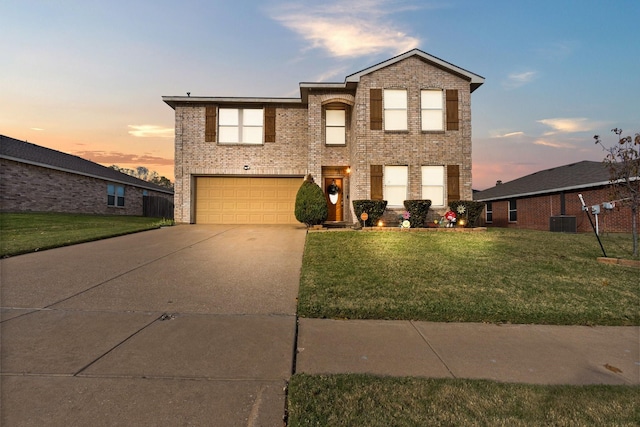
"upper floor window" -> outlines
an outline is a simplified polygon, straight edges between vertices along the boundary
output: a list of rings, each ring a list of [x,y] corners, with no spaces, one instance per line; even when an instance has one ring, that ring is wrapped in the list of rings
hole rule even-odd
[[[346,145],[346,111],[343,109],[327,109],[325,112],[325,141],[327,145]]]
[[[407,91],[404,89],[385,89],[383,98],[384,108],[384,127],[386,131],[403,130],[408,130],[407,119]]]
[[[218,125],[219,129],[218,136],[218,143],[224,143],[255,144],[262,144],[263,140],[263,109],[231,108],[220,108],[219,111]]]
[[[430,89],[428,90],[421,90],[421,125],[423,131],[440,131],[444,130],[443,121],[443,91],[439,89]]]
[[[515,199],[511,199],[510,201],[509,199],[508,210],[509,222],[517,222],[517,200]]]
[[[125,207],[125,200],[124,196],[125,194],[125,190],[124,186],[117,185],[113,184],[107,184],[107,205],[117,207]]]
[[[486,220],[485,218],[486,223],[492,223],[493,211],[492,206],[492,202],[487,202],[486,205]]]
[[[388,206],[403,206],[407,196],[408,174],[408,166],[384,166],[384,199],[387,200]]]
[[[431,200],[433,206],[444,206],[444,189],[445,181],[444,177],[445,171],[445,166],[422,166],[422,199]]]

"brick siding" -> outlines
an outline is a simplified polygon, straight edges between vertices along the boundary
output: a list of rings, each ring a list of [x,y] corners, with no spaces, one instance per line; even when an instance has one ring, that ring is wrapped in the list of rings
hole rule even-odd
[[[493,221],[486,226],[541,230],[550,231],[550,217],[561,215],[561,194],[552,194],[522,198],[517,199],[517,222],[508,222],[508,200],[492,201]],[[606,187],[597,188],[565,193],[565,215],[576,216],[577,232],[593,232],[586,212],[582,211],[582,205],[577,194],[582,194],[586,204],[590,207],[611,200],[610,190]],[[624,207],[619,204],[611,211],[604,210],[601,206],[601,213],[598,217],[599,231],[604,232],[631,232],[631,212],[629,207]]]
[[[112,182],[100,179],[56,170],[4,159],[0,159],[0,211],[7,212],[57,212],[99,214],[132,215],[142,216],[143,212],[142,202],[143,194],[143,188],[117,183],[125,187],[125,207],[119,207],[107,206],[107,184]],[[148,190],[149,196],[159,196],[171,200],[173,195]]]
[[[460,198],[468,200],[472,199],[471,174],[471,114],[469,82],[415,57],[409,58],[363,76],[355,91],[314,89],[309,91],[308,104],[269,104],[276,109],[276,142],[257,145],[234,145],[205,142],[205,104],[186,103],[175,106],[175,180],[175,218],[177,222],[194,222],[194,190],[192,186],[196,176],[208,175],[261,176],[303,176],[310,173],[321,187],[323,167],[351,168],[350,175],[344,177],[344,221],[355,222],[351,200],[370,198],[370,165],[409,165],[408,199],[421,198],[421,165],[460,165]],[[371,131],[369,124],[369,88],[400,88],[408,89],[408,132]],[[420,128],[420,89],[458,89],[460,131],[422,132]],[[346,107],[347,146],[327,146],[324,142],[324,105],[338,102]]]

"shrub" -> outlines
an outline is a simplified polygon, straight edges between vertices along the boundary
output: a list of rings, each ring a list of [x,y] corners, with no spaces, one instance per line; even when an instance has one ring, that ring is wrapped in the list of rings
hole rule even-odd
[[[456,201],[450,201],[449,206],[452,211],[455,212],[458,218],[466,218],[467,222],[466,227],[474,227],[478,226],[479,219],[484,209],[485,205],[483,202],[471,201],[458,200]],[[460,214],[458,210],[460,207],[464,207],[464,213]]]
[[[409,212],[410,215],[409,219],[411,228],[422,228],[426,227],[428,216],[429,211],[431,204],[431,200],[405,200],[404,205],[405,209]]]
[[[303,182],[296,195],[295,208],[295,216],[298,221],[307,225],[307,227],[323,223],[327,219],[328,211],[326,200],[322,189],[314,182],[312,176],[308,175]]]
[[[382,217],[386,208],[387,202],[386,200],[354,200],[353,203],[354,210],[357,220],[361,222],[360,217],[363,212],[365,212],[369,215],[365,225],[371,226],[377,224],[378,220]]]

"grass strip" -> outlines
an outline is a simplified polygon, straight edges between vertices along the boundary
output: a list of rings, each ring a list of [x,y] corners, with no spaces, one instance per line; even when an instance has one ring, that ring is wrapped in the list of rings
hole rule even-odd
[[[156,218],[132,216],[92,215],[56,213],[0,213],[0,257],[12,256],[37,251],[107,238],[157,228],[166,225],[170,225],[174,222]]]
[[[395,319],[446,322],[473,322],[574,325],[640,325],[640,288],[638,284],[639,271],[633,268],[608,265],[597,262],[599,247],[593,235],[554,233],[528,230],[490,229],[486,232],[462,233],[407,233],[373,232],[310,233],[307,238],[302,268],[298,312],[301,317],[365,319]],[[605,244],[622,254],[632,242],[628,235],[612,235],[602,239]]]
[[[379,377],[361,374],[315,375],[296,374],[291,379],[289,386],[288,426],[366,426],[371,427],[444,425],[449,426],[530,426],[534,425],[557,426],[640,426],[640,387],[630,386],[593,385],[581,386],[512,384],[481,380],[406,378]]]

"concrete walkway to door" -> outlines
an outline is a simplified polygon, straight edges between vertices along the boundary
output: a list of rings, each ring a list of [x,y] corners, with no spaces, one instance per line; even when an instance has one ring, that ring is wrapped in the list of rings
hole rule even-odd
[[[168,425],[281,426],[285,405],[285,385],[292,372],[296,324],[296,301],[306,229],[292,226],[177,226],[1,260],[1,404],[0,424],[9,426],[124,425],[149,426]]]

